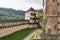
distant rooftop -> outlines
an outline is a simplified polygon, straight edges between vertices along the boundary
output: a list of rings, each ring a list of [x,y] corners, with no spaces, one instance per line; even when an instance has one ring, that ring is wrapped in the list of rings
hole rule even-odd
[[[31,7],[29,10],[26,11],[36,11],[37,13],[37,10],[36,10]]]

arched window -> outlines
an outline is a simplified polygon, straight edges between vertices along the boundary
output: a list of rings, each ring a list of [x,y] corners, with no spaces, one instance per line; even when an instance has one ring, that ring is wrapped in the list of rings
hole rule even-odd
[[[56,10],[52,10],[52,14],[55,15],[57,13]]]

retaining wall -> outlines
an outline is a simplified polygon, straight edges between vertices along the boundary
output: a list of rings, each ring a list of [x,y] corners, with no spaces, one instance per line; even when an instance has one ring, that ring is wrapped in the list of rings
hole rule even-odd
[[[31,28],[33,27],[27,24],[25,25],[19,26],[7,28],[0,29],[0,38],[10,34],[23,29],[27,28]]]

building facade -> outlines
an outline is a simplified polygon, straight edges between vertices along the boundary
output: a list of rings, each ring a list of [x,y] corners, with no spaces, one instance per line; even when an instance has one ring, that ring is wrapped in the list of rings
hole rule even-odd
[[[29,20],[31,24],[32,23],[33,23],[37,21],[38,20],[34,20],[37,19],[38,15],[38,12],[34,9],[31,7],[30,9],[26,11],[25,16],[25,20]]]
[[[46,32],[44,33],[51,35],[56,35],[60,34],[60,0],[43,0],[43,7],[44,11],[43,9],[44,15],[43,19],[47,21],[45,29]]]

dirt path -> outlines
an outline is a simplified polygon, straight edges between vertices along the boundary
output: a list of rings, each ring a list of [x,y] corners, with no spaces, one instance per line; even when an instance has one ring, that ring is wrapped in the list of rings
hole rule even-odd
[[[33,30],[30,34],[29,32],[28,36],[27,36],[22,40],[30,40],[31,37],[33,37],[31,36],[35,34],[37,29]]]

